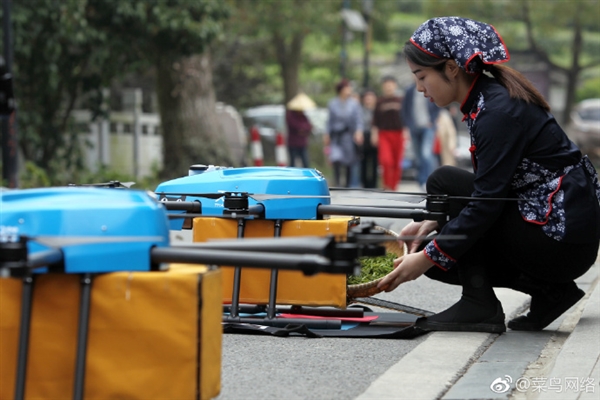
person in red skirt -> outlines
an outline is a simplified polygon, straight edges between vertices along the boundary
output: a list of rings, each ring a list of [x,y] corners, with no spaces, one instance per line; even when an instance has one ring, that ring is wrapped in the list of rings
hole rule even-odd
[[[402,172],[401,165],[404,153],[404,138],[403,134],[404,126],[401,117],[402,98],[397,95],[397,82],[392,76],[386,76],[382,82],[382,95],[378,100],[374,112],[371,133],[371,142],[374,147],[378,147],[378,157],[382,170],[383,175],[382,177],[384,190],[395,191],[400,182]]]

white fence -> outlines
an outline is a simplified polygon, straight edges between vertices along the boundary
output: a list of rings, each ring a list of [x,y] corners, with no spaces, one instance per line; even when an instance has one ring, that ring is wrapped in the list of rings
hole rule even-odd
[[[111,111],[108,119],[99,118],[92,122],[91,112],[87,110],[74,110],[72,114],[77,126],[81,127],[81,133],[80,138],[84,147],[86,165],[90,170],[95,171],[102,165],[108,166],[112,169],[128,174],[137,179],[152,175],[153,169],[161,169],[163,164],[162,139],[160,131],[160,118],[159,114],[141,113],[141,101],[142,93],[140,89],[130,89],[125,91],[123,100],[124,106],[132,111]],[[233,107],[217,102],[215,111],[220,122],[221,127],[234,160],[244,160],[247,146],[247,135],[238,112]],[[202,159],[197,162],[202,164]],[[183,175],[188,171],[182,171]]]
[[[86,125],[90,128],[87,133],[79,136],[84,143],[86,166],[92,170],[97,170],[101,164],[137,178],[152,175],[152,168],[161,168],[163,163],[162,148],[162,138],[160,134],[160,117],[156,114],[149,114],[138,112],[110,112],[110,119],[100,119],[92,121],[90,112],[86,110],[74,110],[73,116],[78,126]]]

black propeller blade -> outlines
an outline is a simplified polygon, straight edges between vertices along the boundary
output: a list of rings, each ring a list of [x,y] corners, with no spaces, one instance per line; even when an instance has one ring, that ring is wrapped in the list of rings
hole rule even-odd
[[[89,187],[94,187],[115,188],[129,188],[134,185],[135,185],[136,182],[126,182],[114,181],[111,181],[102,183],[84,184],[71,184],[73,183],[68,184],[68,186]]]
[[[455,196],[443,194],[432,194],[416,192],[399,192],[383,191],[378,189],[360,188],[329,187],[329,191],[339,192],[348,191],[357,191],[369,193],[376,193],[378,199],[401,201],[412,203],[418,203],[427,200],[445,200],[488,201],[526,201],[530,199],[512,198],[481,197],[463,196]],[[353,197],[354,198],[362,198],[360,197]]]
[[[251,198],[257,201],[263,201],[277,199],[291,199],[314,198],[330,198],[330,195],[309,195],[277,194],[257,194],[246,192],[228,192],[206,193],[186,193],[156,192],[160,199],[166,196],[172,196],[199,197],[213,199],[217,199],[223,197],[244,197]]]

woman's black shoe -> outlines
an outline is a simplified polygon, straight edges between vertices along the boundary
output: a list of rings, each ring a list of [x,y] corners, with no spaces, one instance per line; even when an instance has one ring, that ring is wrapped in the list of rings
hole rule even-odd
[[[511,330],[530,331],[539,331],[543,329],[583,298],[585,294],[573,281],[565,285],[558,286],[552,291],[547,291],[543,294],[533,295],[531,301],[530,312],[526,315],[518,317],[509,321],[508,326]]]
[[[504,322],[505,316],[500,302],[499,301],[493,306],[488,305],[486,306],[463,297],[460,301],[448,309],[442,312],[429,317],[423,317],[416,320],[415,326],[428,331],[450,331],[502,333],[506,331],[506,327]]]

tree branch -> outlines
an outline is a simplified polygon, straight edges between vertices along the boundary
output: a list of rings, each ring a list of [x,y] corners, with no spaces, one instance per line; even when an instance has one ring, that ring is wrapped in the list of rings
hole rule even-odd
[[[599,66],[600,66],[600,59],[598,59],[590,62],[580,67],[581,70],[593,68]]]
[[[531,17],[528,0],[522,3],[523,7],[522,19],[525,25],[526,29],[526,34],[527,40],[529,47],[534,54],[553,69],[561,72],[567,74],[569,70],[553,62],[550,58],[547,52],[542,49],[538,44],[535,38],[534,34],[533,23]]]

